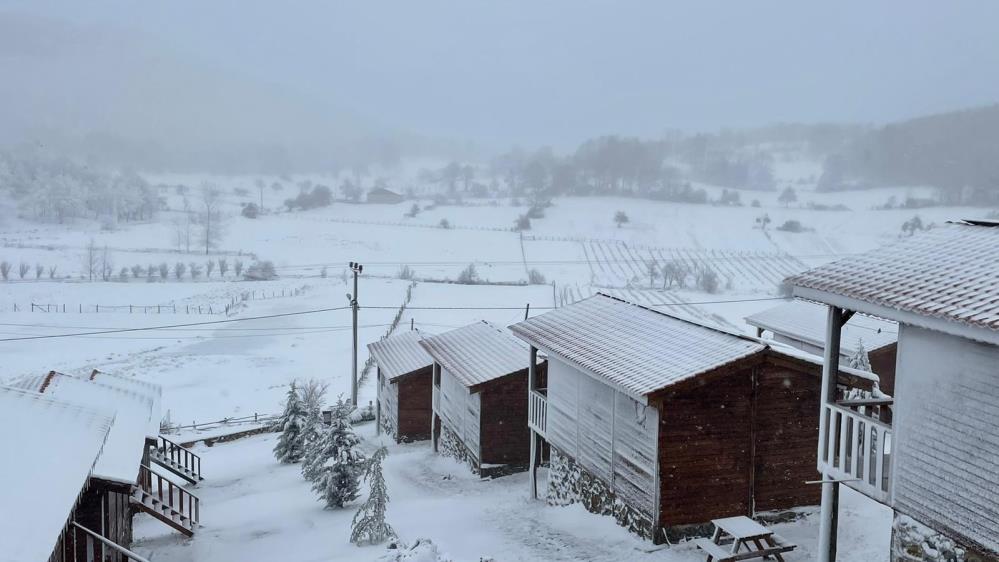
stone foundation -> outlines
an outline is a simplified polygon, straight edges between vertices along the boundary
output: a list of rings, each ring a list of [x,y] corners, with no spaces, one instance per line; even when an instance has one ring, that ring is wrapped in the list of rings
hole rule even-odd
[[[458,437],[455,433],[448,428],[445,424],[441,423],[440,434],[438,442],[438,452],[442,455],[454,458],[459,461],[468,464],[474,474],[481,474],[479,461]]]
[[[564,506],[579,502],[591,513],[613,516],[618,524],[646,539],[652,540],[656,538],[652,517],[629,506],[615,496],[609,486],[583,469],[570,457],[551,447],[550,466],[548,476],[548,504],[556,506]]]
[[[891,546],[891,562],[999,562],[999,556],[991,555],[963,546],[947,536],[905,515],[896,512],[893,523]]]

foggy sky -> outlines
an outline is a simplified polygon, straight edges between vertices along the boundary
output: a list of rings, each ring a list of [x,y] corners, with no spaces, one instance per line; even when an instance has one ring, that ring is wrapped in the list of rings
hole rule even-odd
[[[125,32],[173,53],[176,57],[317,103],[311,111],[342,112],[374,128],[473,140],[488,146],[541,145],[571,146],[588,136],[609,133],[655,136],[667,129],[708,130],[795,121],[881,122],[999,101],[999,2],[859,1],[826,3],[753,1],[627,2],[461,0],[381,2],[202,0],[88,2],[0,1],[0,12],[41,15],[80,26],[89,34]]]

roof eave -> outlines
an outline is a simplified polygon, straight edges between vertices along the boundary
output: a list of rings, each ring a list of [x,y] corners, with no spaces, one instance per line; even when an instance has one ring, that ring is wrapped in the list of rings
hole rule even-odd
[[[821,303],[871,315],[908,325],[915,326],[993,345],[999,345],[999,332],[902,310],[897,309],[831,292],[800,286],[794,286],[793,291],[794,297]]]

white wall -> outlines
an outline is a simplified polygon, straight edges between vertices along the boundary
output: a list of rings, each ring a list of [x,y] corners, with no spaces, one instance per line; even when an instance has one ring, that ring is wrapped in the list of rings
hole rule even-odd
[[[480,424],[481,402],[479,393],[473,394],[446,369],[441,367],[441,378],[439,412],[443,422],[456,434],[475,456],[477,461],[481,461],[480,446]]]
[[[657,461],[658,411],[653,407],[643,405],[627,395],[561,361],[557,357],[549,356],[548,377],[548,410],[547,431],[548,441],[560,450],[574,458],[579,465],[608,484],[615,493],[634,507],[644,511],[651,516],[655,514]]]
[[[949,528],[995,551],[999,551],[999,347],[910,326],[900,326],[896,388],[894,460],[892,480],[893,504],[896,509],[928,525]]]

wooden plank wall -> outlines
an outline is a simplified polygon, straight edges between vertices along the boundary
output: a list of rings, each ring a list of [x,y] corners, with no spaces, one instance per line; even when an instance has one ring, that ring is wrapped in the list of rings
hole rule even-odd
[[[528,402],[526,398],[527,380],[526,370],[491,381],[480,391],[481,401],[481,462],[485,464],[528,464],[530,456],[530,430],[528,426]]]
[[[393,386],[397,388],[398,396],[398,438],[404,442],[430,439],[430,426],[432,411],[432,366],[426,368],[397,379]]]
[[[480,421],[481,403],[479,394],[473,394],[446,369],[441,367],[440,403],[439,407],[442,420],[461,440],[475,457],[476,461],[481,462],[480,441]]]
[[[395,439],[399,439],[398,412],[398,386],[388,381],[379,368],[378,373],[379,388],[378,393],[379,407],[383,425]],[[427,423],[429,428],[429,420]]]

